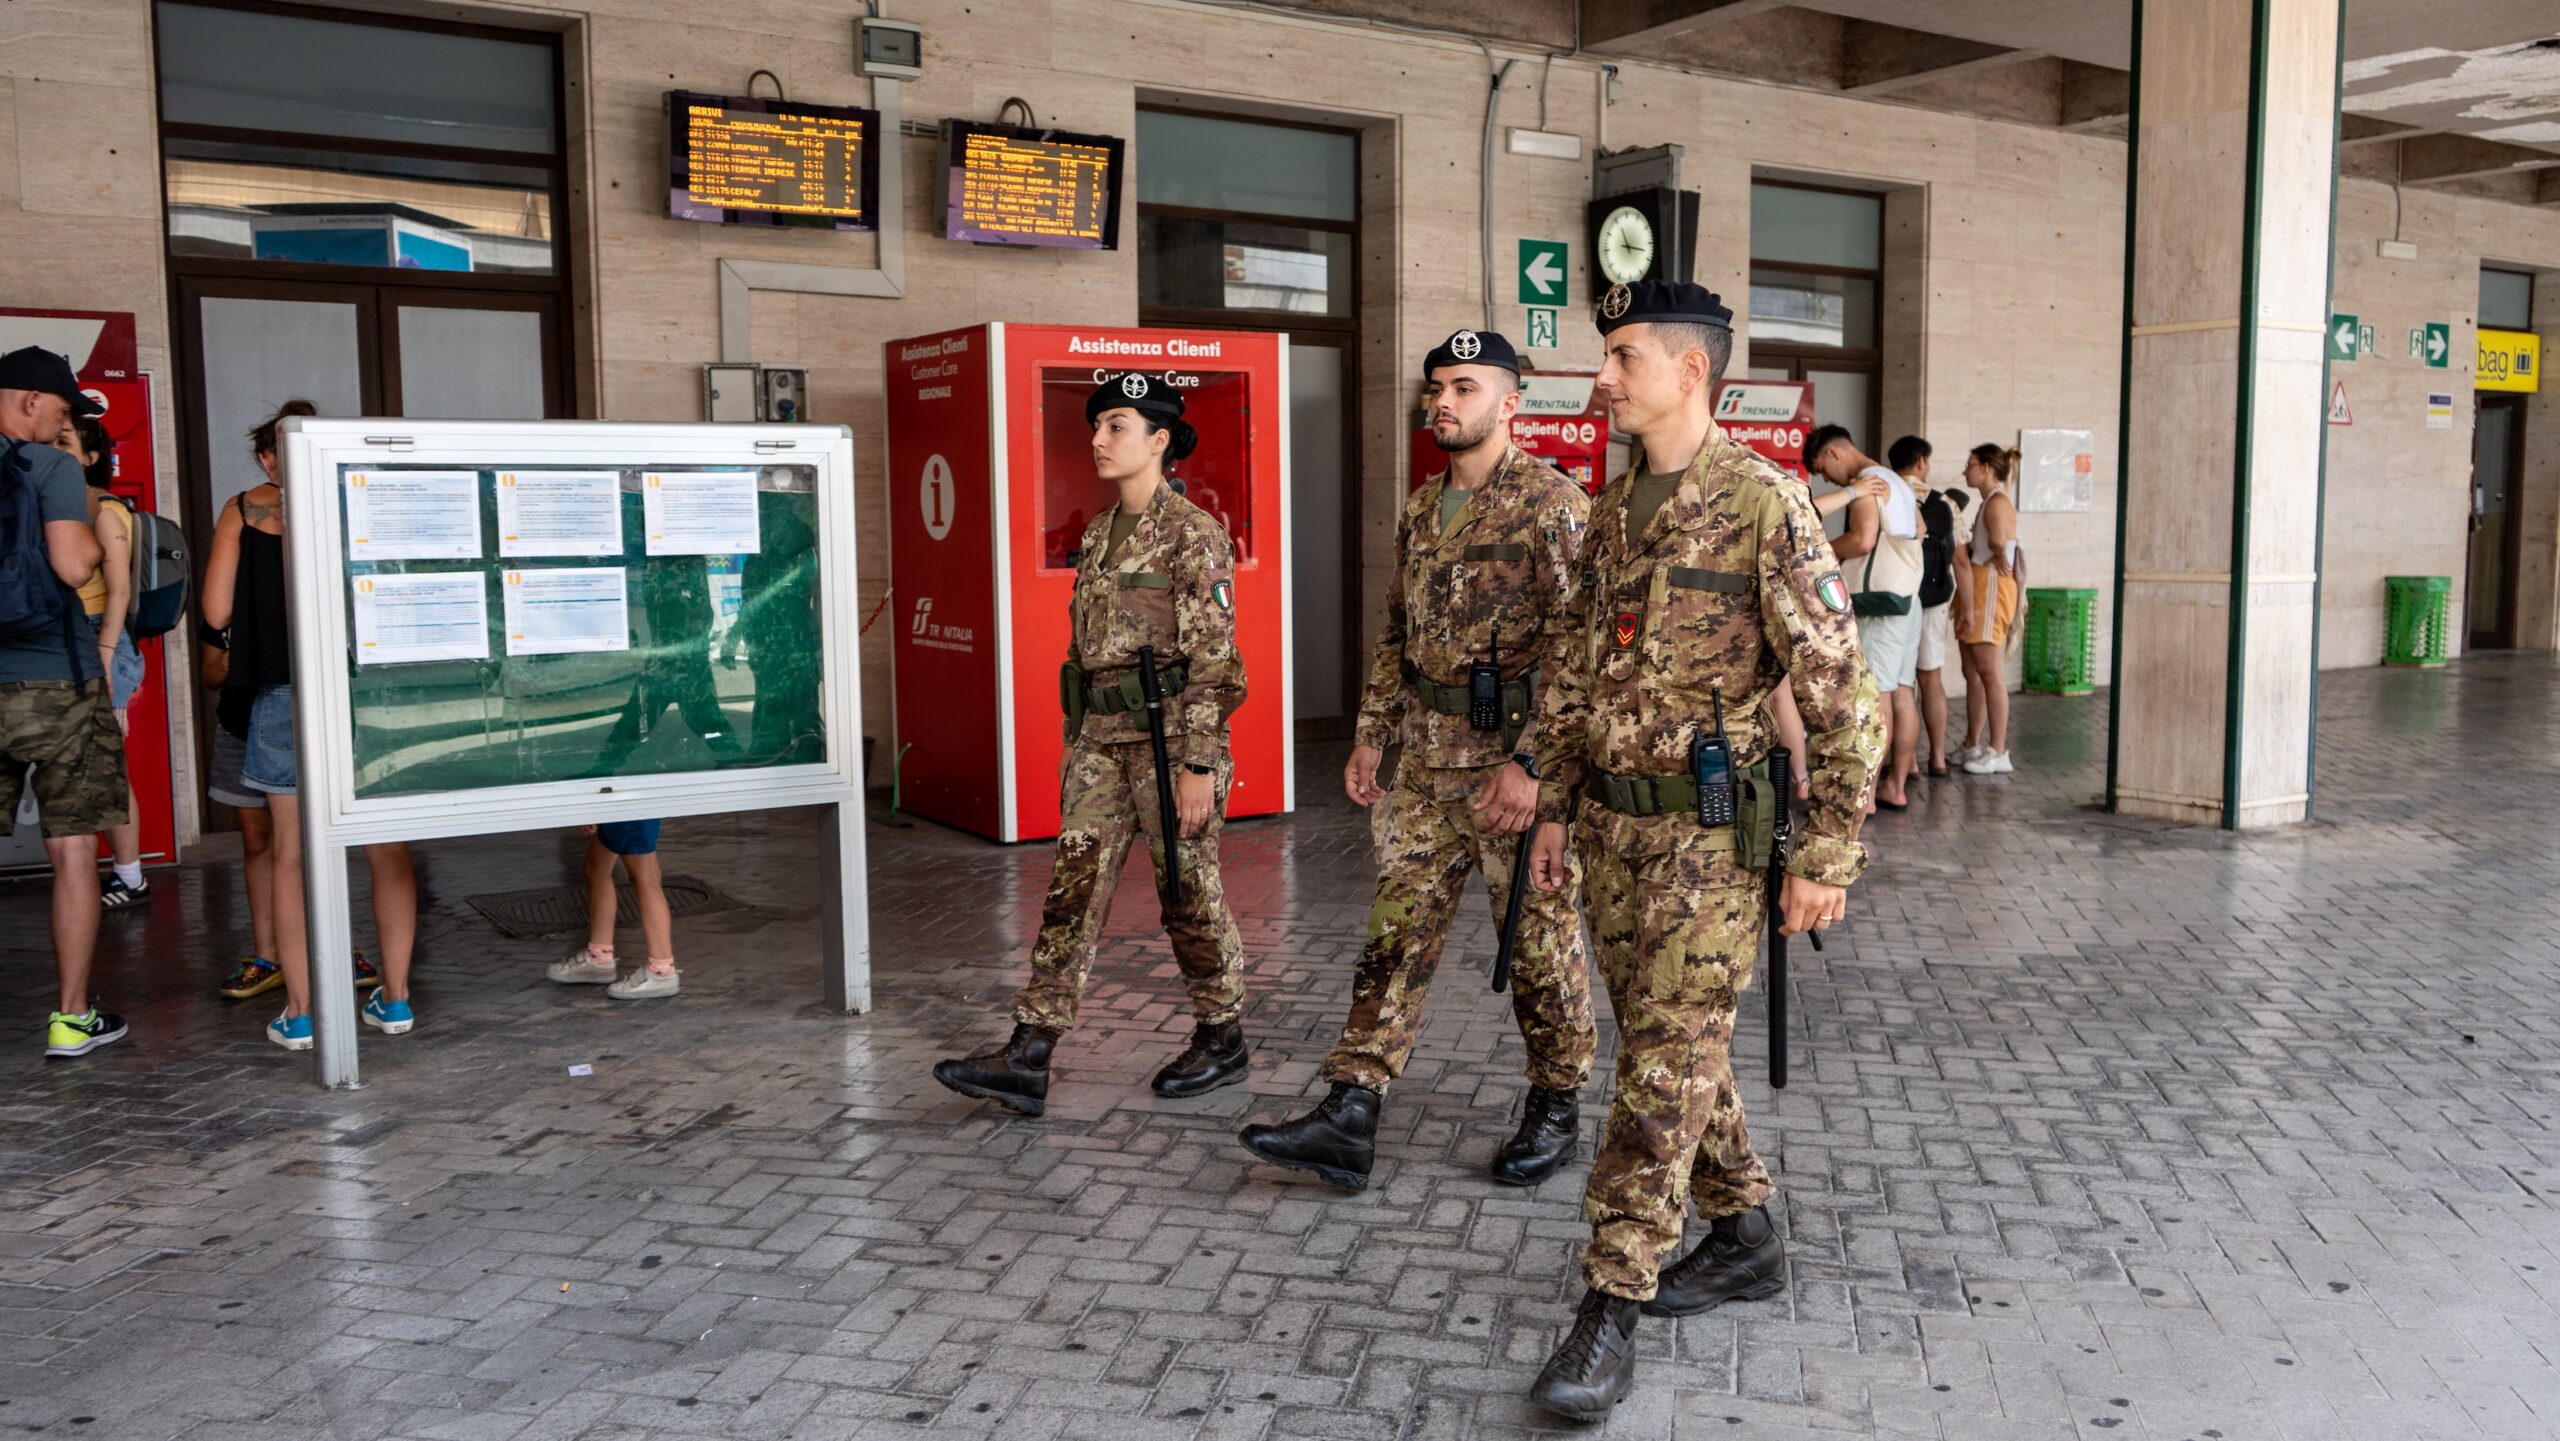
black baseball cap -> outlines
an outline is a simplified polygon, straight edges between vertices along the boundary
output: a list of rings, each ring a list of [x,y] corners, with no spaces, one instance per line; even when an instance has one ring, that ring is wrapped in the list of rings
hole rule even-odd
[[[83,392],[69,363],[60,354],[31,344],[0,356],[0,390],[24,390],[53,394],[65,400],[73,417],[103,414],[104,407]]]

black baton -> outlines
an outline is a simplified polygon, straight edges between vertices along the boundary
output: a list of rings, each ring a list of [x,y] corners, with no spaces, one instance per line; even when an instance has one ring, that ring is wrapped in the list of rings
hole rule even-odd
[[[1766,928],[1768,941],[1767,994],[1770,1080],[1773,1090],[1786,1088],[1788,1073],[1787,988],[1788,941],[1783,929],[1785,922],[1783,895],[1791,838],[1794,781],[1791,752],[1782,745],[1772,749],[1767,763],[1770,777],[1778,789],[1767,870]]]
[[[1181,881],[1176,847],[1180,832],[1166,735],[1162,687],[1152,647],[1141,647],[1138,652],[1138,669],[1155,771],[1163,849],[1163,893],[1166,906],[1177,909],[1183,905]]]

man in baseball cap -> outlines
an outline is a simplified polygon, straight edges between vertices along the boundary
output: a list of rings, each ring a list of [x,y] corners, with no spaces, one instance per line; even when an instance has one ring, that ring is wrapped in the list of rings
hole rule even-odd
[[[16,421],[22,414],[26,419],[7,428],[14,437],[50,443],[68,417],[100,415],[105,408],[83,392],[69,363],[59,354],[31,344],[0,356],[0,406]],[[58,399],[66,409],[53,416],[50,426],[33,424],[49,406],[49,399]],[[20,431],[39,431],[41,435],[19,435]]]
[[[33,515],[35,534],[0,532],[14,556],[33,550],[42,559],[9,572],[16,579],[0,588],[0,835],[13,825],[23,789],[33,788],[54,876],[53,935],[59,998],[47,1026],[46,1055],[58,1058],[82,1056],[125,1035],[124,1021],[95,1005],[89,987],[98,927],[100,885],[95,835],[128,819],[125,759],[97,647],[75,589],[95,574],[101,559],[80,467],[53,444],[70,416],[99,414],[103,408],[82,394],[69,364],[58,354],[31,346],[0,356],[0,515]]]

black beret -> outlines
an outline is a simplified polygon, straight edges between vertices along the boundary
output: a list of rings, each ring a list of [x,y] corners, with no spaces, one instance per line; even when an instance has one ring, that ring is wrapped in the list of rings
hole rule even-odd
[[[1088,424],[1096,422],[1103,413],[1113,409],[1128,408],[1160,426],[1169,426],[1183,417],[1185,405],[1180,393],[1163,379],[1138,372],[1125,372],[1107,376],[1088,397],[1084,408]]]
[[[1660,280],[1615,284],[1601,298],[1595,312],[1595,327],[1605,335],[1624,325],[1646,322],[1669,322],[1730,327],[1732,312],[1716,294],[1692,283]]]
[[[1509,370],[1516,376],[1521,369],[1515,349],[1505,337],[1496,332],[1462,329],[1454,332],[1426,356],[1423,367],[1425,378],[1442,366],[1476,364],[1493,366]]]

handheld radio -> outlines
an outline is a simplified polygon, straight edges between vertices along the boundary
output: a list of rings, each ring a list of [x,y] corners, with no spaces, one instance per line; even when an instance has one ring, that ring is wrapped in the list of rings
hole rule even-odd
[[[1488,658],[1471,663],[1468,676],[1468,722],[1473,730],[1481,732],[1499,731],[1503,725],[1502,681],[1498,658],[1498,627],[1489,639]]]
[[[1713,734],[1702,734],[1693,739],[1691,750],[1691,769],[1696,788],[1698,821],[1702,827],[1726,827],[1736,824],[1736,804],[1731,751],[1724,724],[1720,686],[1713,691],[1714,723]]]

